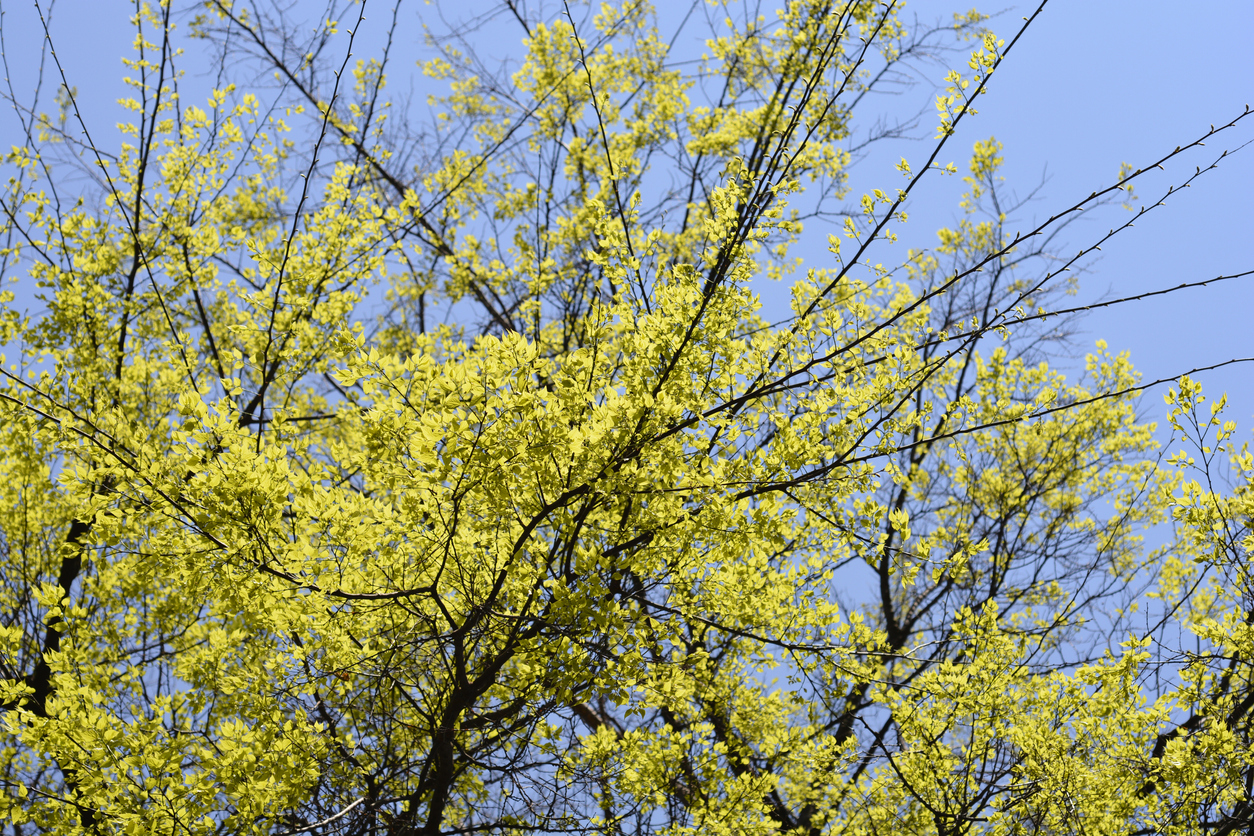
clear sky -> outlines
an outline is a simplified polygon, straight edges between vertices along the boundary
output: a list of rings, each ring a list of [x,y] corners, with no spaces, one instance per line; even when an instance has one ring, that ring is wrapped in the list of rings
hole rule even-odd
[[[1007,183],[1025,190],[1047,175],[1038,210],[1041,218],[1108,183],[1123,160],[1140,167],[1241,113],[1246,103],[1254,108],[1254,4],[1246,0],[1208,0],[1186,4],[1156,0],[1051,0],[995,77],[969,129],[971,140],[992,134],[1005,144]],[[1080,300],[1125,296],[1254,268],[1254,146],[1232,157],[1107,245],[1082,281]],[[1235,357],[1254,357],[1254,281],[1254,277],[1090,313],[1080,324],[1091,342],[1102,337],[1116,350],[1130,350],[1133,361],[1151,381]],[[1254,117],[1216,139],[1137,190],[1143,204],[1228,149],[1254,139]],[[1198,376],[1211,388],[1229,392],[1232,414],[1248,439],[1254,413],[1254,366],[1253,362]],[[1019,3],[993,21],[994,30],[1008,34],[1037,4]],[[1115,207],[1084,230],[1099,233],[1128,216],[1120,207]],[[1147,414],[1157,417],[1163,410],[1160,390],[1146,398]],[[910,6],[921,14],[947,5],[931,0]]]
[[[1204,0],[1187,4],[1157,0],[1052,0],[994,78],[990,93],[979,102],[980,114],[964,124],[949,158],[962,167],[973,141],[995,135],[1005,146],[1007,184],[1023,193],[1044,181],[1033,211],[1041,219],[1110,182],[1123,160],[1141,166],[1239,114],[1247,103],[1254,105],[1254,1]],[[1083,278],[1079,301],[1131,295],[1254,268],[1254,149],[1243,150],[1108,245]],[[1114,350],[1127,350],[1148,379],[1170,377],[1190,369],[1254,353],[1254,276],[1215,286],[1095,312],[1081,322],[1080,346],[1103,337]],[[57,0],[51,22],[56,47],[95,136],[109,144],[116,140],[111,126],[119,118],[112,103],[122,93],[120,56],[129,50],[132,33],[125,19],[132,4],[118,0]],[[14,91],[26,100],[35,77],[41,28],[30,1],[0,0],[6,55]],[[961,182],[936,178],[912,207],[902,246],[932,245],[936,226],[953,222]],[[1194,153],[1137,190],[1144,203],[1227,149],[1254,139],[1253,116],[1243,126]],[[1199,375],[1212,392],[1227,391],[1245,439],[1254,421],[1254,363]],[[885,148],[855,170],[853,199],[865,188],[898,186],[901,180],[890,166],[901,156],[920,161],[927,145],[917,143]],[[1002,11],[990,24],[1006,40],[1036,4],[979,7],[984,11]],[[1116,206],[1073,232],[1077,246],[1128,216]],[[907,5],[906,17],[934,20],[962,7],[938,0],[917,0]],[[470,0],[445,7],[452,16],[490,10],[494,4]],[[1162,416],[1161,388],[1144,400],[1147,417]],[[294,6],[315,16],[326,5],[320,0],[297,0]],[[387,20],[381,3],[366,25],[381,31]],[[416,25],[401,48],[421,53]],[[55,68],[44,67],[46,89],[56,91]],[[924,107],[934,92],[922,85],[913,94]],[[401,9],[431,15],[431,7],[416,2]],[[0,119],[0,135],[12,133],[11,116]],[[779,286],[762,288],[765,294],[787,294]],[[4,146],[21,140],[14,134],[0,138]],[[934,82],[945,73],[933,67]]]

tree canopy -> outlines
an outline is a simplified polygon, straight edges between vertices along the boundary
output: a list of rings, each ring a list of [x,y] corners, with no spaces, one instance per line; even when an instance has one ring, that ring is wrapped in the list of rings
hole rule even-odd
[[[1068,272],[1147,211],[1170,211],[1169,193],[1131,206],[1124,223],[1064,256],[1059,232],[1100,206],[1130,200],[1145,171],[1178,159],[1182,147],[1124,167],[1085,199],[1029,224],[1000,179],[1005,147],[966,131],[981,95],[1043,7],[1000,35],[978,11],[930,27],[905,18],[899,2],[793,0],[776,10],[716,2],[660,10],[647,3],[500,7],[475,24],[511,27],[518,54],[496,66],[470,25],[429,26],[422,71],[440,90],[425,110],[385,90],[406,5],[207,0],[184,14],[167,2],[135,3],[123,141],[96,142],[50,43],[44,45],[58,112],[8,90],[21,135],[4,158],[0,399],[0,806],[9,832],[205,834],[1227,834],[1254,827],[1254,590],[1250,576],[1253,458],[1222,411],[1187,374],[1154,407],[1128,357],[1099,344],[1078,380],[1049,365],[1070,320]],[[952,64],[924,126],[931,143],[864,196],[847,189],[856,143],[911,131],[911,115],[868,129],[875,94],[917,60]],[[960,220],[934,237],[903,222],[920,182],[953,175],[966,181]],[[217,78],[207,99],[187,95],[183,48],[211,57]],[[1176,146],[1235,144],[1249,109]],[[681,55],[661,21],[702,31],[704,54]],[[791,294],[790,316],[771,322],[759,313],[762,293]],[[829,249],[821,263],[797,254],[816,235]],[[1155,439],[1157,413],[1175,429],[1170,450]],[[382,23],[365,58],[365,7]]]

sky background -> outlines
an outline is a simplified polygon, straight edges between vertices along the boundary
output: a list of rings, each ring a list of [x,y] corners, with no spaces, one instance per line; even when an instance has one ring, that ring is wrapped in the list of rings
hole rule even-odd
[[[1238,115],[1254,98],[1253,1],[1209,0],[1187,4],[1154,0],[1052,0],[994,77],[988,94],[978,102],[979,115],[964,122],[941,162],[953,161],[963,170],[973,142],[993,135],[1004,144],[1006,186],[1022,194],[1043,185],[1023,221],[1041,220],[1110,183],[1124,160],[1140,167]],[[1136,294],[1254,268],[1251,197],[1254,193],[1254,148],[1250,146],[1107,245],[1083,278],[1076,304]],[[1077,346],[1088,347],[1101,337],[1116,351],[1127,350],[1147,380],[1172,377],[1191,369],[1254,354],[1254,276],[1093,312],[1078,323]],[[53,41],[95,139],[115,144],[116,99],[124,93],[120,56],[129,52],[133,32],[126,20],[131,3],[118,0],[57,0],[50,15]],[[42,28],[31,1],[0,0],[9,84],[26,101],[36,77]],[[959,216],[960,179],[934,177],[911,204],[901,246],[932,246],[937,226],[952,224]],[[1219,154],[1254,138],[1254,116],[1238,127],[1181,160],[1136,189],[1144,204]],[[1251,362],[1199,375],[1211,393],[1228,392],[1240,438],[1249,438],[1254,415],[1254,366]],[[885,145],[853,171],[851,200],[872,187],[895,188],[904,182],[891,166],[902,156],[921,163],[931,143]],[[1070,232],[1076,248],[1129,217],[1117,204]],[[989,24],[1007,41],[1034,6],[979,6],[983,12],[1000,12]],[[909,2],[904,18],[934,21],[965,7],[933,0]],[[935,90],[925,82],[885,108],[929,107]],[[761,286],[767,311],[786,308],[787,286]],[[405,29],[397,48],[423,57],[417,25]],[[1142,402],[1146,418],[1164,416],[1161,386]],[[383,5],[367,18],[365,39],[379,35],[387,21]],[[495,5],[473,1],[445,6],[450,14],[474,15]],[[0,119],[0,146],[21,141],[8,114]],[[207,90],[212,79],[196,76],[196,56],[188,54],[189,81]],[[294,8],[316,16],[324,5],[320,0],[297,0]],[[517,30],[506,26],[509,42],[498,45],[502,52],[518,52]],[[58,81],[51,65],[43,68],[49,101]],[[401,12],[433,16],[432,7],[414,2]],[[1080,358],[1056,358],[1061,367],[1075,369]],[[940,82],[944,69],[930,68],[930,82]],[[951,64],[962,67],[966,59],[954,54]]]
[[[992,135],[1004,144],[1006,184],[1022,193],[1044,180],[1035,215],[1040,220],[1112,182],[1122,161],[1141,167],[1240,114],[1247,103],[1254,107],[1254,53],[1248,38],[1254,30],[1254,2],[1214,0],[1186,4],[1138,0],[1052,0],[998,70],[957,148],[969,151],[972,141]],[[1077,303],[1131,295],[1254,268],[1254,146],[1232,157],[1107,245],[1082,279]],[[1238,357],[1254,357],[1254,281],[1252,277],[1091,312],[1078,323],[1082,346],[1104,338],[1114,351],[1127,350],[1148,381]],[[1254,116],[1136,188],[1142,205],[1217,156],[1254,137]],[[1243,364],[1199,375],[1209,390],[1226,391],[1243,438],[1249,438],[1254,410],[1254,364]],[[1117,204],[1070,232],[1078,245],[1129,217]],[[931,211],[911,217],[930,229],[956,217],[956,199],[927,201]],[[995,32],[1007,39],[1035,5],[1017,4],[990,21]],[[907,6],[923,18],[940,16],[950,5],[929,0]],[[1163,416],[1162,387],[1144,398],[1147,417]],[[941,185],[960,192],[961,182]]]

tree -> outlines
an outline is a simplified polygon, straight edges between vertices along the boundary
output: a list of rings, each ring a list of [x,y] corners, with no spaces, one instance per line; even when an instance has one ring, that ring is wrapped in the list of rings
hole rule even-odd
[[[1126,358],[1098,349],[1082,382],[1066,382],[1041,353],[1068,318],[1062,274],[1082,257],[1057,258],[1057,230],[1138,181],[1131,167],[1084,201],[1021,233],[998,191],[1002,149],[993,138],[973,144],[963,221],[889,270],[869,259],[903,230],[902,203],[958,141],[956,131],[1024,29],[1000,40],[975,12],[933,29],[906,26],[893,3],[796,1],[773,22],[716,6],[707,57],[676,63],[647,3],[535,16],[506,3],[527,41],[516,72],[493,75],[453,36],[433,36],[429,75],[449,82],[434,122],[421,133],[383,95],[391,47],[349,66],[366,4],[335,4],[311,37],[293,7],[209,0],[184,25],[216,53],[224,81],[203,106],[180,99],[178,32],[170,4],[137,7],[129,139],[110,153],[80,124],[72,79],[61,77],[62,120],[11,100],[26,137],[6,158],[4,275],[37,288],[45,310],[28,318],[8,295],[3,403],[3,802],[12,833],[768,833],[1231,833],[1254,822],[1250,744],[1254,607],[1249,572],[1252,458],[1186,375],[1170,391],[1171,424],[1197,451],[1166,460],[1136,410],[1140,379]],[[868,95],[912,59],[959,47],[969,59],[947,77],[930,158],[899,166],[902,186],[843,209],[849,138]],[[793,318],[770,324],[757,315],[755,276],[791,281]],[[798,265],[793,254],[804,227],[829,230],[830,264]],[[1172,520],[1171,545],[1146,552],[1145,527]],[[1192,143],[1234,130],[1244,113]]]

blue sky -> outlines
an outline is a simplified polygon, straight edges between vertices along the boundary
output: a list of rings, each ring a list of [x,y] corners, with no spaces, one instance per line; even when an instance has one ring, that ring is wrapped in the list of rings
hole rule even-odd
[[[994,78],[977,116],[964,123],[948,157],[962,167],[973,141],[995,135],[1005,146],[1007,185],[1022,193],[1044,183],[1024,220],[1041,219],[1110,182],[1122,161],[1143,165],[1240,113],[1246,103],[1254,104],[1254,52],[1247,41],[1254,30],[1254,4],[1246,0],[1212,0],[1184,5],[1153,0],[1052,0]],[[1129,295],[1254,268],[1251,199],[1254,190],[1253,146],[1234,156],[1108,245],[1083,278],[1078,302]],[[1148,381],[1238,357],[1254,356],[1254,276],[1214,286],[1094,312],[1079,322],[1078,345],[1085,348],[1101,337],[1115,350],[1128,350]],[[114,100],[124,92],[119,56],[129,51],[132,32],[125,20],[131,4],[117,0],[58,0],[53,9],[52,30],[57,50],[95,137],[113,143]],[[1,4],[9,70],[16,92],[25,99],[34,80],[41,29],[30,2]],[[956,219],[961,182],[936,177],[922,192],[903,231],[903,247],[934,244],[933,229]],[[1199,375],[1212,393],[1227,391],[1244,439],[1254,424],[1254,366],[1254,362]],[[1223,151],[1254,138],[1253,116],[1239,128],[1191,154],[1137,190],[1144,203]],[[852,179],[854,200],[863,189],[899,186],[901,177],[890,167],[901,156],[921,160],[928,145],[905,143],[882,149],[859,166]],[[1077,246],[1127,218],[1126,211],[1115,206],[1072,232]],[[982,11],[1002,11],[990,25],[1007,40],[1034,5],[980,7]],[[937,0],[909,2],[905,16],[935,21],[963,7]],[[1146,417],[1162,416],[1162,387],[1144,400]],[[763,286],[768,311],[787,295],[785,287]],[[491,4],[474,2],[448,7],[455,13],[474,14]],[[298,0],[297,9],[315,15],[325,5],[318,0]],[[934,92],[922,84],[911,95],[924,107]],[[383,8],[368,16],[368,27],[383,29]],[[55,92],[55,69],[47,65],[45,85]],[[415,3],[412,11],[431,15],[430,7]],[[11,133],[11,116],[4,116],[3,133]],[[944,71],[933,67],[932,81],[939,81]],[[408,46],[418,55],[416,33]]]
[[[1238,115],[1247,103],[1254,107],[1254,52],[1248,41],[1254,29],[1254,2],[1221,0],[1185,4],[1138,0],[1052,0],[998,71],[975,119],[965,126],[970,141],[992,135],[1005,144],[1007,184],[1025,191],[1045,178],[1037,213],[1040,219],[1109,183],[1123,160],[1139,167]],[[1254,146],[1229,159],[1106,246],[1081,281],[1080,303],[1106,296],[1121,297],[1254,268]],[[1254,278],[1250,278],[1090,313],[1079,324],[1083,346],[1104,338],[1113,350],[1127,350],[1148,381],[1236,357],[1254,357]],[[1143,203],[1214,159],[1221,151],[1254,139],[1254,125],[1244,123],[1136,189]],[[1254,420],[1254,363],[1198,375],[1211,391],[1228,391],[1231,413],[1247,439]],[[992,20],[993,29],[1005,37],[1036,5],[1018,4]],[[1101,233],[1127,218],[1126,210],[1112,208],[1075,234]],[[1158,418],[1164,411],[1160,388],[1145,399],[1146,416]],[[922,16],[948,5],[930,0],[909,5]]]

